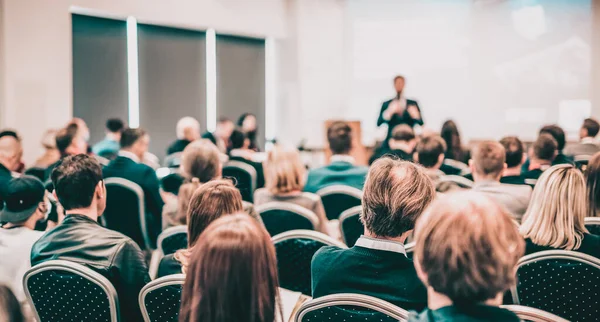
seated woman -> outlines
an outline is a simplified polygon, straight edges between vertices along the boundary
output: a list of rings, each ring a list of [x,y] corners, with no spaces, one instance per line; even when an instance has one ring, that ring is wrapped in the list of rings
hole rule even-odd
[[[319,219],[319,223],[316,230],[327,234],[327,218],[321,197],[313,193],[307,192],[302,192],[306,178],[306,169],[300,160],[300,153],[295,149],[276,146],[267,154],[267,159],[264,164],[265,184],[265,188],[259,189],[254,192],[254,203],[256,206],[270,202],[285,202],[295,204],[305,208],[315,213]]]
[[[585,173],[587,189],[587,195],[589,204],[589,208],[588,217],[598,217],[600,213],[600,152],[597,152],[589,161]]]
[[[213,180],[198,187],[193,193],[190,199],[186,214],[186,221],[188,225],[188,249],[180,250],[173,254],[165,256],[160,262],[158,272],[158,277],[185,272],[188,261],[188,257],[201,234],[210,223],[224,215],[242,211],[243,209],[241,195],[231,182],[227,180]]]
[[[181,186],[174,202],[172,201],[166,203],[163,209],[163,229],[176,226],[187,224],[187,213],[190,200],[193,194],[201,184],[197,178],[193,178],[190,183],[185,183]]]
[[[180,321],[201,322],[241,321],[263,322],[288,321],[304,298],[299,294],[291,299],[288,310],[284,313],[282,308],[287,304],[280,302],[280,295],[275,248],[267,231],[248,216],[244,214],[234,214],[218,219],[208,226],[199,238],[191,253],[181,300]]]
[[[499,307],[502,303],[503,293],[516,283],[515,271],[517,262],[523,254],[524,244],[510,215],[502,208],[482,194],[468,191],[451,193],[434,201],[428,210],[417,221],[415,232],[416,237],[415,266],[418,276],[427,287],[428,293],[428,308],[420,314],[411,313],[408,322],[433,321],[521,321],[514,313]]]
[[[570,250],[580,252],[600,258],[600,236],[590,234],[585,227],[584,219],[588,212],[588,202],[586,198],[586,187],[584,177],[578,169],[569,164],[560,164],[552,167],[545,171],[539,179],[534,189],[529,206],[523,218],[520,230],[521,235],[526,239],[526,254],[547,250]]]

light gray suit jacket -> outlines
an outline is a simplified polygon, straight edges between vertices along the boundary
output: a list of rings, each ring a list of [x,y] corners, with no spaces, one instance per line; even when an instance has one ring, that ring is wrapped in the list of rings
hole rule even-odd
[[[481,181],[475,183],[472,189],[474,191],[481,192],[502,206],[512,215],[514,219],[520,222],[522,217],[526,211],[531,197],[532,189],[530,186],[524,185],[503,184],[495,181]]]
[[[587,143],[578,143],[569,145],[564,149],[563,153],[566,155],[573,156],[577,156],[584,155],[591,156],[598,152],[600,152],[600,146],[599,146],[594,143],[590,143],[586,142]]]

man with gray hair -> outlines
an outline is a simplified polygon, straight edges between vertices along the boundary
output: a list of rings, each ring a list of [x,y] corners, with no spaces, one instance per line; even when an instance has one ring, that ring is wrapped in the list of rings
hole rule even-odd
[[[312,294],[314,298],[338,293],[356,293],[376,297],[408,310],[420,310],[426,307],[427,300],[427,291],[418,278],[412,260],[407,257],[404,243],[414,228],[415,222],[435,197],[435,190],[432,182],[421,167],[410,162],[384,157],[374,162],[367,175],[362,202],[362,213],[360,218],[365,228],[364,233],[351,249],[342,249],[335,247],[323,247],[314,255],[311,266],[312,278]]]
[[[199,139],[201,135],[200,126],[199,122],[195,118],[187,116],[180,119],[177,123],[176,128],[177,140],[170,145],[167,150],[167,155],[173,154],[178,152],[182,152],[189,143]]]

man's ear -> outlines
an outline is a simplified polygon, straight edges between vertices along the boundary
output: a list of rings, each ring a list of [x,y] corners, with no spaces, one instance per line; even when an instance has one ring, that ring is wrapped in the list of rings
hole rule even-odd
[[[101,199],[105,197],[106,195],[106,190],[103,179],[102,181],[101,179],[97,184],[95,192],[98,199]]]
[[[503,170],[509,169],[508,168],[508,167],[507,163],[504,163],[503,166]]]

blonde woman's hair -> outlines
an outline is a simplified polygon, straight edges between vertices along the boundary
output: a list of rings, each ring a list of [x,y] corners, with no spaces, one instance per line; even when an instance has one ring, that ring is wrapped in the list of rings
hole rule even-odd
[[[304,188],[305,180],[305,167],[301,161],[298,149],[279,146],[275,146],[272,150],[268,152],[267,160],[264,164],[265,184],[266,188],[273,194],[278,194],[287,193],[295,191],[300,191]]]
[[[588,233],[583,221],[588,211],[588,203],[586,199],[586,187],[584,178],[581,172],[571,165],[564,164],[554,166],[544,172],[537,182],[528,208],[524,216],[520,230],[521,235],[525,238],[529,238],[534,244],[567,250],[575,250],[580,248],[584,233]]]

